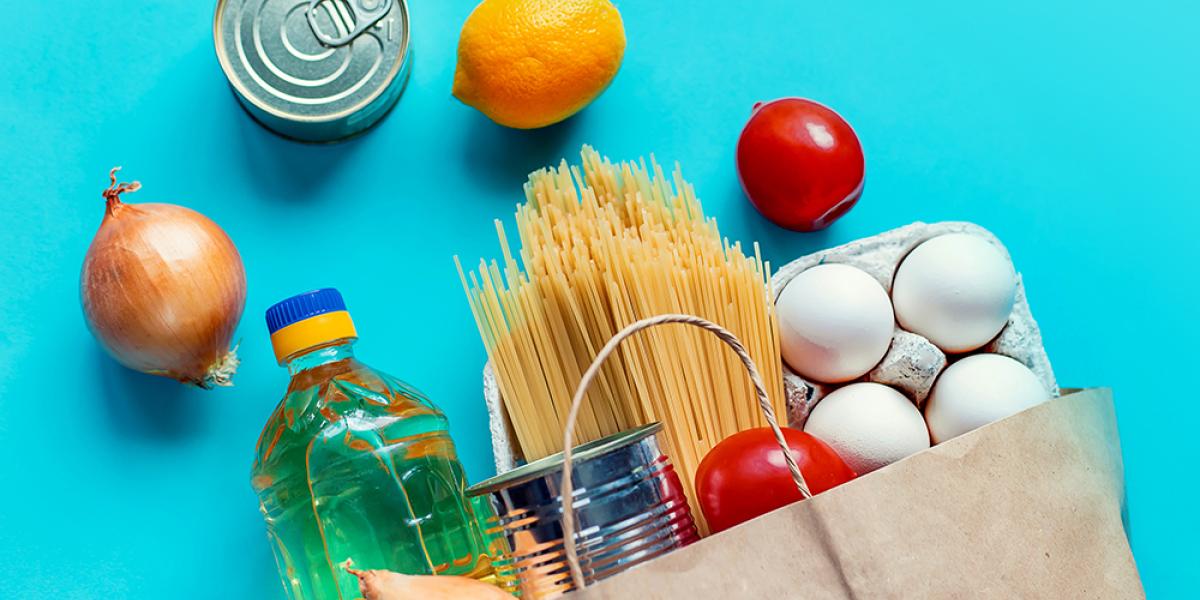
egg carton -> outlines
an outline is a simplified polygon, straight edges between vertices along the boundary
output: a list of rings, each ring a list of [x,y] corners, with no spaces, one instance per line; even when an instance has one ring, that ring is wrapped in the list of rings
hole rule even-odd
[[[485,402],[489,417],[489,428],[491,437],[495,468],[497,474],[504,473],[518,467],[518,457],[515,450],[517,446],[511,422],[501,403],[500,389],[490,362],[485,363],[483,371],[483,386]]]
[[[977,236],[995,245],[1011,261],[1008,251],[994,234],[980,226],[965,222],[945,222],[930,224],[917,222],[906,226],[798,258],[779,269],[771,279],[776,299],[787,284],[803,271],[821,264],[844,264],[858,268],[875,278],[890,295],[894,275],[901,262],[914,248],[927,240],[944,234],[961,233]],[[948,356],[925,337],[896,327],[889,350],[879,364],[860,380],[888,385],[902,392],[920,408],[927,398],[937,378],[948,363]],[[1060,393],[1036,322],[1030,310],[1021,278],[1018,272],[1014,308],[1005,327],[990,343],[972,353],[995,353],[1010,357],[1027,366],[1056,398]],[[783,364],[788,423],[793,427],[802,429],[813,406],[828,393],[845,384],[827,384],[808,381]]]
[[[995,245],[1012,261],[1002,243],[989,231],[975,224],[963,222],[946,222],[931,224],[918,222],[906,226],[796,259],[778,270],[772,278],[772,287],[776,295],[798,274],[819,264],[840,263],[856,267],[870,274],[890,293],[894,274],[902,259],[920,243],[937,236],[950,233],[965,233],[978,236]],[[877,366],[859,381],[869,381],[889,385],[906,394],[918,407],[922,406],[938,376],[948,363],[947,355],[920,335],[897,328],[888,352]],[[1014,307],[1007,324],[994,340],[977,351],[1002,354],[1025,364],[1056,398],[1059,392],[1050,363],[1043,346],[1040,331],[1030,311],[1019,273]],[[483,384],[496,470],[503,473],[516,467],[520,457],[515,453],[516,444],[512,426],[501,404],[499,387],[489,361],[483,371]],[[784,383],[789,426],[802,428],[812,407],[825,395],[843,384],[825,384],[807,381],[783,363]]]

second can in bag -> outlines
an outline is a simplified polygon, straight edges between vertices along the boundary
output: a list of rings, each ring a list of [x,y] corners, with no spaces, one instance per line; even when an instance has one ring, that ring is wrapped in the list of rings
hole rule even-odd
[[[575,537],[584,576],[587,582],[595,582],[695,542],[699,538],[682,485],[668,457],[661,450],[658,437],[663,425],[655,423],[602,438],[577,447],[573,455],[575,489],[571,495],[579,529]],[[468,496],[488,498],[491,504],[484,531],[492,545],[501,547],[503,556],[492,558],[498,584],[526,599],[550,598],[574,589],[566,563],[561,522],[563,458],[561,453],[539,459],[469,488]]]
[[[308,142],[333,142],[359,134],[377,123],[397,103],[408,77],[410,61],[409,21],[406,0],[219,0],[214,19],[214,38],[219,62],[240,102],[257,121],[282,136]]]

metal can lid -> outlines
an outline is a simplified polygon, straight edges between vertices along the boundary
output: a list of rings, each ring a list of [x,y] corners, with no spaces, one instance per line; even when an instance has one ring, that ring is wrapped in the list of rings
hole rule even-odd
[[[562,472],[563,454],[560,452],[531,462],[470,487],[466,492],[468,496],[483,495],[541,478],[553,473]],[[619,432],[575,447],[572,456],[573,465],[595,458],[636,443],[661,431],[663,426],[661,422],[654,422],[647,425]]]
[[[253,112],[262,111],[267,117],[295,123],[319,123],[350,119],[376,102],[399,77],[405,77],[409,51],[409,19],[405,0],[218,0],[214,23],[214,38],[219,61],[234,90]]]

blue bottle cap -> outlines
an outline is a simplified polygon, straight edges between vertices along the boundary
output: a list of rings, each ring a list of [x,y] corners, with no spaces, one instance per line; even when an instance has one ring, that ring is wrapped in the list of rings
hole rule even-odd
[[[286,299],[268,308],[265,315],[269,333],[273,334],[283,328],[298,322],[323,314],[348,310],[341,295],[335,288],[324,288],[296,295]]]

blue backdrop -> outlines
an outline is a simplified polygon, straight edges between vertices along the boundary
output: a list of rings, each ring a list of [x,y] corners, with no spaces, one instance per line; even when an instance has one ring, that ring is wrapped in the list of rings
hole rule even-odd
[[[284,388],[287,374],[274,365],[261,315],[270,302],[319,285],[343,290],[362,334],[359,355],[424,389],[446,410],[472,481],[492,474],[491,457],[479,379],[484,355],[450,258],[496,256],[492,218],[510,218],[526,172],[576,154],[584,142],[619,160],[650,154],[679,163],[728,237],[759,241],[773,263],[917,220],[963,219],[981,223],[1005,240],[1023,274],[1057,374],[1064,385],[1108,385],[1116,388],[1136,557],[1151,597],[1184,597],[1195,584],[1200,529],[1194,499],[1195,423],[1200,414],[1192,385],[1197,327],[1197,138],[1200,134],[1196,2],[971,2],[619,1],[629,39],[624,67],[609,91],[585,112],[562,125],[535,132],[505,131],[450,96],[457,35],[475,0],[411,0],[416,64],[398,109],[372,134],[345,144],[313,148],[275,138],[244,115],[227,88],[211,46],[211,2],[62,1],[9,3],[0,49],[0,189],[4,195],[0,250],[0,551],[2,598],[278,598],[278,582],[247,474],[256,437]],[[80,315],[77,284],[82,258],[102,216],[107,171],[118,163],[146,186],[131,201],[171,201],[198,209],[226,228],[244,256],[249,282],[237,387],[206,393],[124,370],[98,350]],[[755,101],[793,95],[816,98],[839,111],[858,129],[868,158],[866,193],[859,206],[827,232],[805,235],[777,229],[753,212],[738,188],[733,159],[736,138]]]

